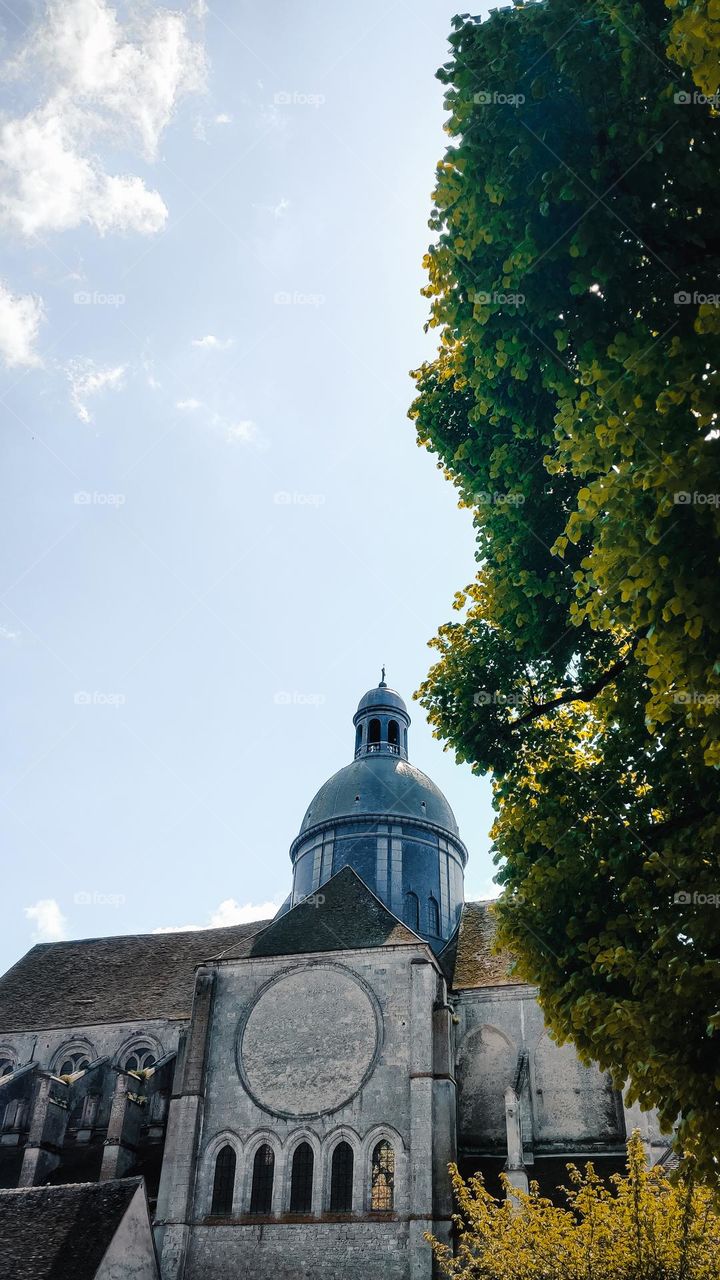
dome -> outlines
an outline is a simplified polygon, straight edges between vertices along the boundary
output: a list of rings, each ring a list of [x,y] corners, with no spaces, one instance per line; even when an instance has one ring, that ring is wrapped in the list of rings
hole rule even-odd
[[[305,814],[298,839],[313,828],[339,817],[373,814],[390,817],[409,817],[429,822],[458,837],[458,825],[449,804],[440,790],[424,773],[398,755],[362,755],[332,776],[318,791]],[[403,706],[402,699],[395,695]]]
[[[363,695],[358,705],[356,716],[370,709],[376,709],[380,708],[401,713],[410,723],[410,718],[404,700],[397,691],[382,684],[377,687],[371,689]]]

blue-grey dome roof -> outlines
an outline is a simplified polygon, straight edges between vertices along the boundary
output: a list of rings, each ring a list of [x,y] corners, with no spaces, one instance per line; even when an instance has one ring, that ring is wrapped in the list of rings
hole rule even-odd
[[[408,720],[410,719],[405,702],[397,691],[382,684],[377,687],[371,689],[363,695],[358,705],[356,716],[369,709],[384,708],[390,711],[400,711]]]
[[[318,791],[306,813],[301,826],[300,835],[319,824],[325,823],[335,818],[369,814],[414,818],[430,822],[459,837],[458,825],[449,804],[440,790],[425,774],[400,756],[380,754],[359,757],[332,776]]]

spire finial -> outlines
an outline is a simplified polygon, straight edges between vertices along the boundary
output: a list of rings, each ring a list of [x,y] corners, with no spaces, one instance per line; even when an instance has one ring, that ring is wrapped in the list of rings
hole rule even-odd
[[[383,688],[387,687],[385,676],[385,666],[383,665],[381,669],[381,680],[378,687]]]

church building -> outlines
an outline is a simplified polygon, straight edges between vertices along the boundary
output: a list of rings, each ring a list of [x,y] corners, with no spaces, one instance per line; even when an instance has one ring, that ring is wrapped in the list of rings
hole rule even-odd
[[[494,952],[491,903],[464,901],[465,848],[452,809],[438,787],[409,760],[407,704],[383,680],[362,697],[353,719],[352,759],[314,795],[290,850],[293,888],[274,920],[223,928],[37,945],[0,980],[0,1189],[0,1233],[5,1202],[17,1217],[39,1203],[36,1190],[95,1184],[131,1184],[122,1212],[144,1180],[161,1280],[362,1280],[377,1273],[387,1280],[431,1280],[434,1263],[424,1233],[450,1240],[452,1204],[447,1165],[457,1160],[463,1173],[481,1171],[494,1192],[502,1170],[522,1189],[535,1179],[547,1195],[565,1178],[565,1162],[592,1159],[600,1173],[623,1169],[626,1135],[639,1126],[650,1160],[663,1159],[667,1148],[652,1115],[627,1108],[607,1075],[581,1064],[571,1046],[557,1047],[546,1031],[534,988],[513,977],[511,957]],[[149,1261],[136,1266],[131,1244],[112,1280],[153,1275]]]

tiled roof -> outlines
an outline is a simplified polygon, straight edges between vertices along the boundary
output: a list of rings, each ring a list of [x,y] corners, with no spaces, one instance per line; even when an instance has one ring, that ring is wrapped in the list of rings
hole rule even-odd
[[[194,968],[200,962],[241,943],[267,926],[268,921],[260,921],[226,928],[100,938],[37,945],[0,979],[0,1032],[68,1027],[158,1018],[186,1020],[190,1016],[194,985]]]
[[[0,1272],[8,1280],[92,1280],[142,1180],[128,1179],[91,1184],[77,1184],[59,1187],[31,1187],[0,1191]]]
[[[191,1013],[195,966],[214,957],[229,959],[419,943],[416,935],[386,908],[350,867],[344,867],[316,895],[275,920],[206,930],[113,937],[37,945],[0,979],[0,1032],[82,1026],[159,1018],[187,1020]],[[439,958],[454,989],[517,983],[510,971],[512,958],[506,953],[496,955],[492,949],[494,930],[491,901],[465,903],[459,930]]]
[[[508,951],[497,953],[493,950],[495,931],[495,923],[491,900],[465,903],[455,946],[456,953],[451,986],[455,989],[474,988],[497,985],[516,985],[520,981],[511,974],[512,958]]]
[[[228,949],[223,955],[225,959],[358,949],[388,945],[419,945],[419,938],[392,914],[350,867],[346,865],[314,894],[271,923],[254,937]]]

